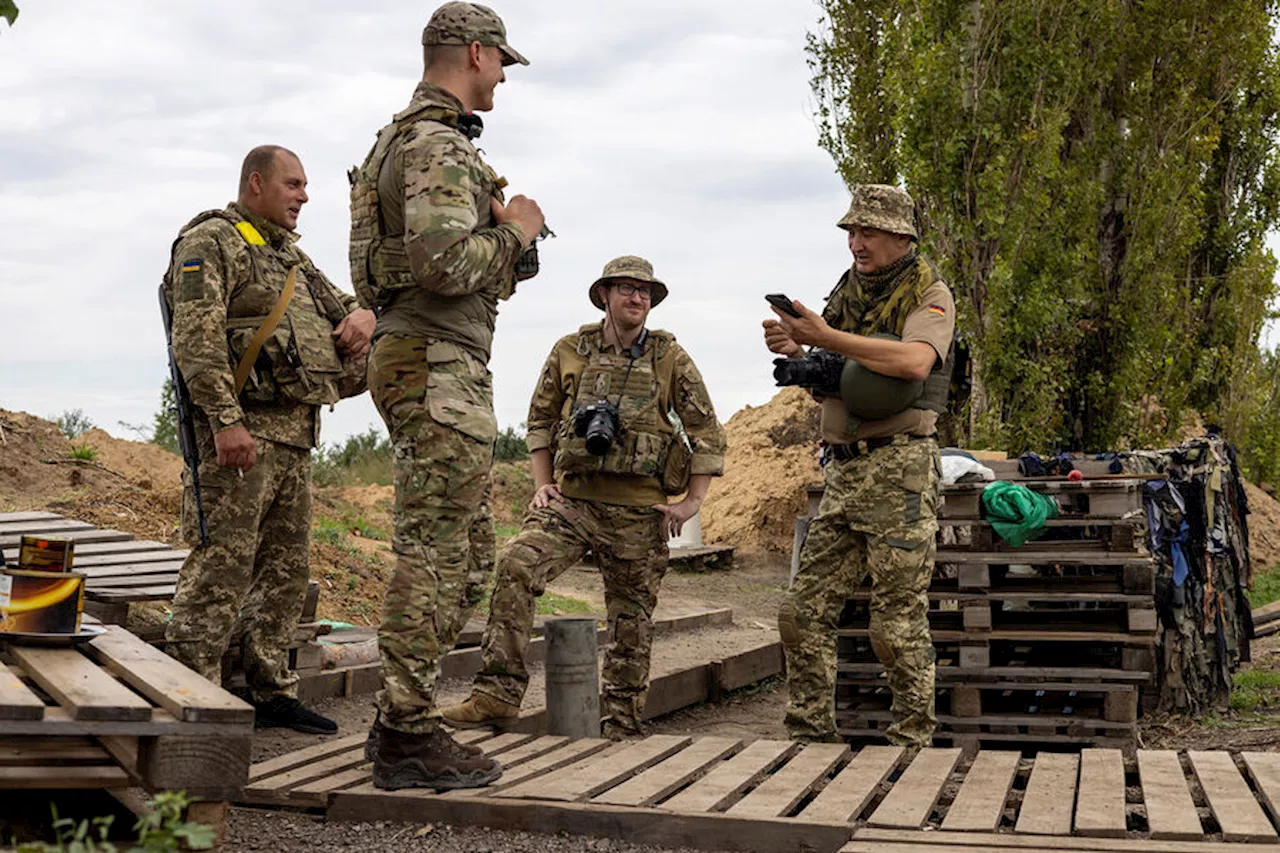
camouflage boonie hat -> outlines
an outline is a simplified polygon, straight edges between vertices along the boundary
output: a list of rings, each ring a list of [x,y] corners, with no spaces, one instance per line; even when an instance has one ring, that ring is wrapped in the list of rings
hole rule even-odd
[[[914,222],[914,203],[906,191],[895,186],[875,184],[862,184],[854,188],[851,203],[847,213],[836,225],[846,230],[855,225],[879,229],[890,233],[907,235],[914,239],[919,239]]]
[[[465,2],[448,2],[438,8],[431,17],[423,32],[422,43],[428,45],[460,44],[464,46],[476,41],[484,45],[496,47],[504,54],[503,65],[518,64],[529,65],[528,60],[508,44],[505,25],[493,9],[480,4]]]
[[[640,257],[627,255],[616,258],[606,264],[600,278],[593,282],[589,289],[589,296],[593,305],[601,310],[605,310],[605,304],[596,286],[600,284],[607,284],[616,279],[629,279],[650,284],[650,307],[655,307],[665,299],[668,293],[666,285],[654,277],[652,263]]]

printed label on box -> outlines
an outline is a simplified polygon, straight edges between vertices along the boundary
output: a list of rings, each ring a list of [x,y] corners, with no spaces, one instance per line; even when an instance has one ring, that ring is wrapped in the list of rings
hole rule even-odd
[[[13,582],[13,577],[6,575],[0,575],[0,608],[6,608],[10,605]]]

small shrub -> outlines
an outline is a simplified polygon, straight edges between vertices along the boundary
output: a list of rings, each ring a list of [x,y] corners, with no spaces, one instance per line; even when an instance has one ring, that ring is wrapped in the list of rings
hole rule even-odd
[[[1280,564],[1277,564],[1255,575],[1252,589],[1245,591],[1251,608],[1255,609],[1267,604],[1280,600]]]
[[[526,459],[530,456],[525,438],[525,425],[523,422],[519,428],[509,426],[504,430],[498,433],[495,445],[495,460],[501,462],[508,462]]]
[[[346,529],[342,522],[327,518],[318,518],[313,521],[312,528],[312,535],[315,540],[337,546],[343,545],[346,537]]]
[[[67,439],[74,439],[91,429],[96,425],[85,414],[82,409],[66,410],[55,418],[58,429]]]
[[[355,485],[391,485],[392,479],[393,449],[389,438],[374,427],[370,427],[365,433],[351,436],[341,445],[334,444],[321,447],[313,451],[313,479],[316,484],[322,486]]]
[[[92,461],[96,459],[99,454],[98,448],[85,442],[79,444],[73,445],[70,452],[73,459],[88,461]]]

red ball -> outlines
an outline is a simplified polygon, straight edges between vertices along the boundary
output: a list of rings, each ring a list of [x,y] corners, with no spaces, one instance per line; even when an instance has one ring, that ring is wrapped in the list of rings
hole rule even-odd
[[[1077,482],[1083,480],[1083,475],[1081,471],[1077,469],[1074,469],[1068,473],[1067,478],[1070,481]]]

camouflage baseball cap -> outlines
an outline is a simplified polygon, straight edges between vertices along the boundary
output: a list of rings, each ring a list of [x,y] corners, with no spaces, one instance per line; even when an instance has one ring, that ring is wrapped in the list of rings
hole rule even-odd
[[[496,47],[504,54],[503,65],[517,64],[528,65],[528,60],[506,42],[506,28],[500,17],[490,7],[479,4],[466,2],[447,2],[434,12],[424,30],[422,40],[423,45],[466,44],[478,42],[484,45]]]
[[[654,277],[652,263],[640,257],[627,255],[613,259],[606,264],[600,278],[593,282],[589,289],[589,296],[593,305],[601,310],[605,310],[605,304],[596,286],[603,283],[607,284],[616,279],[626,279],[649,283],[651,296],[650,307],[655,307],[667,297],[668,290],[665,284]]]
[[[914,239],[919,239],[914,223],[914,203],[906,191],[895,186],[876,184],[863,184],[854,187],[851,203],[847,213],[836,225],[846,230],[855,225],[880,229],[891,233],[907,235]]]

